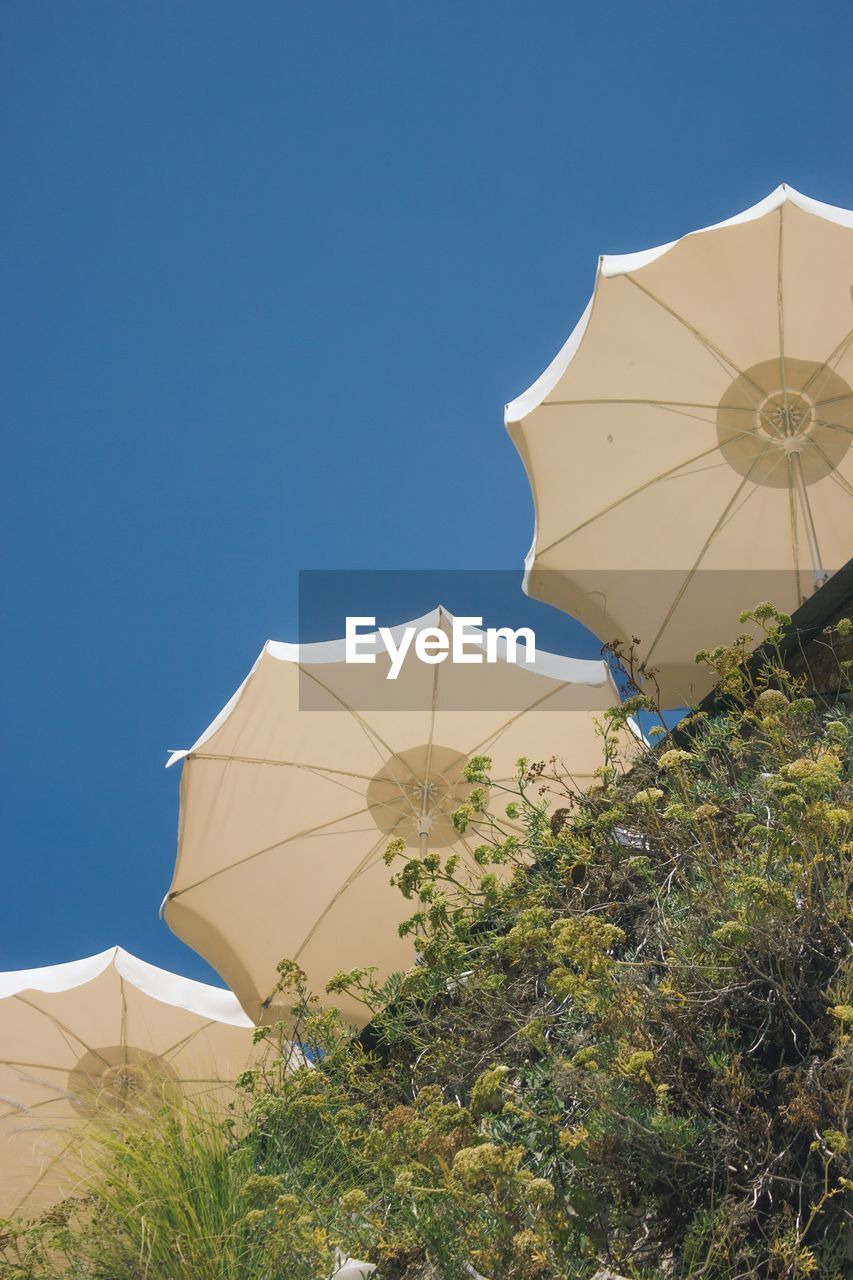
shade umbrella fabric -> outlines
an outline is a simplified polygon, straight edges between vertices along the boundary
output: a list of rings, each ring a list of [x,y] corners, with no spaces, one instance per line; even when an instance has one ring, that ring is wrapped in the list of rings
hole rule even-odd
[[[641,639],[639,656],[658,668],[664,706],[690,702],[708,687],[693,662],[695,651],[731,640],[741,611],[768,597],[789,613],[849,559],[853,516],[853,212],[828,206],[782,185],[762,202],[725,222],[645,252],[601,257],[591,301],[563,349],[530,389],[506,407],[505,422],[527,469],[537,520],[525,572],[526,592],[577,617],[605,641]]]
[[[253,1056],[253,1025],[231,992],[169,973],[116,948],[75,962],[0,974],[0,1217],[33,1216],[86,1185],[81,1141],[86,1131],[117,1114],[131,1116],[170,1099],[191,1099],[207,1107],[225,1106],[238,1075],[246,1068]]]
[[[288,1012],[274,995],[277,963],[285,957],[297,961],[318,997],[335,972],[375,964],[380,978],[410,966],[415,956],[411,942],[398,936],[397,927],[414,909],[391,885],[383,855],[391,838],[401,837],[412,851],[425,848],[471,856],[470,841],[455,830],[450,816],[470,792],[462,773],[471,754],[489,754],[496,779],[512,780],[518,756],[542,761],[557,755],[580,786],[586,786],[603,758],[595,717],[619,700],[607,664],[537,652],[534,662],[513,664],[502,649],[491,665],[427,664],[409,658],[396,681],[387,680],[390,658],[378,648],[375,666],[347,664],[342,642],[300,645],[268,642],[248,677],[220,715],[189,751],[173,753],[170,763],[183,759],[178,858],[163,913],[172,930],[214,965],[255,1021],[269,1021]],[[451,633],[454,618],[441,608],[405,626]],[[369,1017],[363,1005],[347,997],[334,997],[347,1018],[359,1025]]]

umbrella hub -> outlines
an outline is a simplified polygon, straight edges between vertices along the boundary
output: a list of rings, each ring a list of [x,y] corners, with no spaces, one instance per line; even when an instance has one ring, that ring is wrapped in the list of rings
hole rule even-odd
[[[814,404],[805,392],[794,392],[783,389],[766,398],[759,407],[757,421],[758,429],[774,441],[782,441],[783,445],[794,439],[800,439],[811,427],[814,416]]]
[[[838,468],[849,447],[853,425],[853,390],[828,364],[777,357],[748,368],[733,381],[717,406],[717,430],[721,452],[733,469],[753,483],[774,488],[793,487],[791,464],[796,457],[804,485],[814,484]]]
[[[156,1054],[127,1045],[118,1045],[88,1051],[69,1074],[68,1086],[71,1102],[79,1113],[87,1117],[112,1113],[128,1113],[151,1110],[179,1093],[178,1077],[169,1064]]]
[[[391,837],[401,837],[409,847],[418,847],[421,836],[427,835],[430,849],[446,848],[459,841],[459,835],[453,825],[451,815],[466,799],[473,787],[463,777],[468,757],[447,747],[431,744],[412,748],[391,756],[368,784],[367,806],[378,829]]]

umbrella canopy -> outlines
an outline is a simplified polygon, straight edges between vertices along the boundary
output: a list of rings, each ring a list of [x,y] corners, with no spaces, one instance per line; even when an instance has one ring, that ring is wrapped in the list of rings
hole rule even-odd
[[[396,928],[414,909],[392,886],[383,855],[389,840],[400,836],[410,847],[471,852],[449,817],[469,792],[462,773],[471,754],[491,755],[494,778],[511,780],[518,756],[544,761],[556,755],[582,787],[603,759],[595,712],[619,702],[607,664],[538,653],[534,661],[513,664],[501,649],[495,662],[473,665],[408,660],[395,681],[387,680],[391,659],[377,647],[375,666],[346,663],[343,642],[297,645],[268,642],[243,685],[190,751],[174,753],[169,763],[183,759],[178,857],[163,913],[171,928],[218,970],[255,1021],[271,1020],[287,1013],[272,1002],[279,960],[296,959],[318,996],[335,972],[375,964],[381,978],[410,965],[414,957],[411,940],[399,938]],[[453,619],[444,608],[405,626],[452,633]],[[345,997],[335,1000],[354,1023],[367,1021],[365,1006]]]
[[[697,650],[730,641],[740,612],[767,598],[789,612],[849,558],[853,515],[853,305],[853,213],[814,201],[782,185],[763,202],[725,222],[648,251],[600,259],[592,300],[561,352],[529,390],[506,407],[505,422],[526,467],[535,502],[536,528],[525,572],[525,590],[579,618],[605,641],[641,639],[640,656],[659,669],[664,706],[691,701],[707,689],[693,662]]]
[[[139,1111],[170,1097],[209,1099],[214,1106],[227,1101],[231,1086],[252,1057],[252,1025],[232,993],[169,973],[146,963],[117,948],[71,963],[0,974],[0,1217],[35,1214],[78,1189],[86,1178],[79,1151],[81,1133],[106,1115]]]

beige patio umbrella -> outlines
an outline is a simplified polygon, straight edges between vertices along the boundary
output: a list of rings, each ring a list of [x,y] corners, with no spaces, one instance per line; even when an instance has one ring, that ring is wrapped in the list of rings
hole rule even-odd
[[[0,1217],[32,1216],[85,1186],[86,1172],[83,1138],[93,1127],[119,1116],[130,1117],[171,1098],[190,1098],[210,1107],[226,1104],[234,1083],[253,1056],[253,1027],[232,993],[155,968],[117,947],[72,963],[0,974]]]
[[[494,663],[430,665],[409,657],[395,682],[387,679],[391,659],[378,645],[375,666],[346,663],[343,642],[297,645],[268,642],[243,686],[189,752],[175,752],[169,763],[183,758],[178,860],[162,913],[172,929],[216,968],[255,1021],[272,1020],[288,1013],[273,1001],[277,963],[285,957],[298,962],[317,996],[336,972],[374,964],[381,978],[413,964],[413,943],[398,936],[397,927],[415,908],[388,884],[391,872],[382,857],[391,838],[402,837],[410,848],[470,853],[470,841],[456,832],[450,816],[470,791],[462,773],[471,754],[491,755],[495,778],[509,781],[522,754],[535,761],[557,756],[581,786],[588,784],[603,755],[594,720],[619,699],[606,664],[538,653],[532,663],[512,664],[504,645]],[[453,618],[442,608],[405,626],[451,633]],[[367,1021],[366,1008],[350,998],[333,998],[355,1024]]]
[[[648,251],[600,259],[591,302],[562,350],[533,386],[506,408],[505,422],[524,462],[534,497],[536,526],[525,574],[525,590],[579,618],[603,640],[641,638],[640,656],[659,669],[664,706],[691,701],[708,687],[692,660],[697,650],[729,641],[738,628],[738,613],[767,598],[789,613],[849,557],[853,522],[853,295],[853,213],[815,201],[783,185],[760,203],[725,222]]]

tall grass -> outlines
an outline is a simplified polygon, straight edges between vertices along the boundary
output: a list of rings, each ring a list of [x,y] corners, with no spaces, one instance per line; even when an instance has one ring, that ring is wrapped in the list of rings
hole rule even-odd
[[[251,1175],[250,1154],[232,1141],[221,1116],[196,1109],[174,1107],[160,1113],[156,1122],[127,1134],[103,1131],[89,1150],[92,1169],[90,1222],[81,1237],[92,1245],[84,1249],[92,1275],[133,1280],[242,1280],[249,1275],[261,1275],[259,1257],[246,1216],[251,1206],[245,1191]]]
[[[229,1117],[194,1103],[173,1102],[139,1116],[87,1129],[75,1154],[85,1172],[86,1194],[53,1207],[35,1222],[0,1224],[0,1278],[7,1280],[316,1280],[332,1275],[344,1255],[336,1192],[335,1154],[323,1146],[315,1127],[259,1126],[234,1103]],[[318,1213],[317,1197],[329,1207],[327,1213]]]
[[[90,1128],[81,1138],[78,1155],[86,1170],[87,1194],[58,1206],[17,1234],[13,1229],[0,1234],[0,1275],[5,1280],[162,1280],[263,1280],[262,1244],[252,1229],[252,1152],[233,1138],[231,1123],[223,1121],[222,1113],[184,1104],[167,1106],[128,1126]]]

